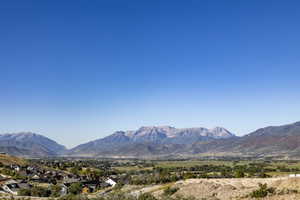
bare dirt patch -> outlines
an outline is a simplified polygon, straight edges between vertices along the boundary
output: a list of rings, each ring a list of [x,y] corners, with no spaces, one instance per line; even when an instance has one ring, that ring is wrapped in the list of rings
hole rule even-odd
[[[252,199],[246,196],[254,190],[258,189],[258,184],[260,183],[264,184],[265,183],[270,187],[274,187],[277,192],[282,191],[286,191],[291,190],[296,191],[300,191],[300,178],[289,178],[285,177],[283,178],[244,178],[222,179],[190,179],[176,182],[172,187],[176,187],[180,189],[173,195],[180,195],[186,197],[192,196],[198,199],[214,200],[218,199],[222,200],[247,199]],[[300,194],[293,193],[286,194],[286,192],[282,192],[282,194],[276,194],[263,199],[270,200],[300,200]],[[153,193],[156,197],[163,192],[158,190]]]

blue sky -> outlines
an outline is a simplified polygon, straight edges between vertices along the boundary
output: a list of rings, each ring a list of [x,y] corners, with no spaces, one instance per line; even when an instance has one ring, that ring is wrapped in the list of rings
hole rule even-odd
[[[243,1],[203,0],[199,1],[193,0],[180,1],[176,0],[147,1],[135,0],[81,0],[17,1],[0,1],[0,132],[33,131],[49,137],[69,147],[108,135],[117,130],[136,129],[141,126],[154,125],[169,125],[177,127],[205,127],[222,126],[239,135],[245,134],[263,126],[284,124],[300,120],[300,36],[300,5],[299,1],[259,0]]]

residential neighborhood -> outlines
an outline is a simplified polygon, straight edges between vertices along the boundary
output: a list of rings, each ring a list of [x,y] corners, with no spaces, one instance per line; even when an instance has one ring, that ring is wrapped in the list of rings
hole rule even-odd
[[[105,169],[106,171],[109,167],[105,165],[98,165],[99,169],[79,167],[82,165],[87,165],[87,163],[83,164],[82,161],[71,161],[47,160],[41,159],[28,162],[25,164],[13,164],[7,165],[0,163],[0,193],[5,194],[27,196],[48,196],[57,197],[72,194],[89,194],[94,193],[102,189],[113,188],[117,183],[118,176],[109,173],[109,170],[104,173],[100,169]]]

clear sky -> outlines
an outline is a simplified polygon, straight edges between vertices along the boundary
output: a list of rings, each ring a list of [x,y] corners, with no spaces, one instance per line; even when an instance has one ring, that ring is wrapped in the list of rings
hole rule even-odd
[[[106,0],[11,0],[0,2],[0,133],[30,131],[45,135],[69,147],[108,135],[117,130],[129,130],[148,125],[169,125],[181,128],[186,127],[205,127],[222,126],[240,136],[263,126],[285,124],[300,120],[300,1],[266,0],[237,1],[229,0]]]

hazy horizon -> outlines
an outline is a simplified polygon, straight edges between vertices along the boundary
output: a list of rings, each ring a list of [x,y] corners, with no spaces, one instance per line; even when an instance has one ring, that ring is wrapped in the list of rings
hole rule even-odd
[[[118,130],[134,130],[142,126],[170,125],[179,128],[221,126],[238,135],[243,135],[266,126],[287,124],[299,121],[300,105],[299,99],[300,71],[300,29],[298,25],[300,2],[294,1],[209,1],[139,1],[135,0],[91,1],[29,1],[14,0],[0,2],[0,44],[0,94],[0,133],[29,131],[44,135],[70,148],[76,145],[106,136]]]

